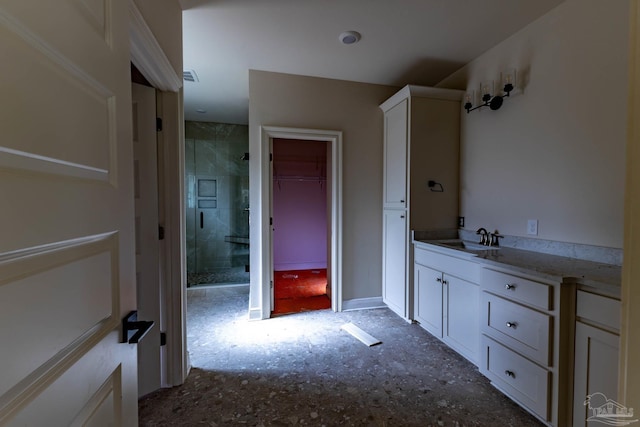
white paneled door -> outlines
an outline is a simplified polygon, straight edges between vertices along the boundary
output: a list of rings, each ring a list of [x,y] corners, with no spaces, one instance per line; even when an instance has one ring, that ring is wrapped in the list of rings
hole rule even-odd
[[[136,344],[121,343],[120,320],[135,307],[134,208],[128,25],[128,1],[107,0],[2,0],[0,8],[0,204],[0,425],[54,426],[79,425],[137,425],[137,393]]]

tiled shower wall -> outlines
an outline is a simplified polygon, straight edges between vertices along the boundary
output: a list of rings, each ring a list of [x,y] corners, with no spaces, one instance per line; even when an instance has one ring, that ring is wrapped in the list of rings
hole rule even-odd
[[[249,275],[245,268],[249,263],[249,247],[248,243],[249,229],[248,217],[249,199],[249,164],[241,158],[248,150],[248,126],[240,125],[196,122],[185,122],[185,169],[187,276],[189,285],[200,284],[231,283],[249,283]]]

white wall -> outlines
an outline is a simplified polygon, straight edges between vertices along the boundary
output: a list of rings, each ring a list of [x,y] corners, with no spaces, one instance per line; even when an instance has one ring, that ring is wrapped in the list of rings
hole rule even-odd
[[[521,92],[506,100],[501,110],[495,111],[484,108],[468,114],[462,110],[461,157],[461,215],[465,216],[468,230],[477,228],[498,229],[502,234],[526,236],[527,219],[539,219],[539,238],[552,240],[621,248],[623,243],[623,214],[624,196],[629,2],[625,0],[568,0],[467,65],[437,86],[461,89],[477,88],[485,79],[498,79],[501,70],[514,67],[520,72],[518,86],[522,86]]]
[[[251,70],[249,76],[250,105],[249,110],[250,182],[251,228],[251,289],[250,308],[260,308],[260,273],[258,266],[262,255],[259,250],[261,229],[258,216],[262,209],[261,191],[260,158],[260,125],[343,131],[343,300],[381,296],[382,172],[383,139],[383,115],[378,106],[400,88]]]

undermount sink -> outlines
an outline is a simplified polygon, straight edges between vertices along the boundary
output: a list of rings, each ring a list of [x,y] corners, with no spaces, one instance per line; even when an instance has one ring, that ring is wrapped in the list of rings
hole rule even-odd
[[[464,249],[472,251],[476,251],[495,250],[500,248],[496,246],[485,246],[478,243],[471,242],[458,239],[452,239],[450,240],[440,240],[436,241],[436,243],[446,247],[457,249]]]

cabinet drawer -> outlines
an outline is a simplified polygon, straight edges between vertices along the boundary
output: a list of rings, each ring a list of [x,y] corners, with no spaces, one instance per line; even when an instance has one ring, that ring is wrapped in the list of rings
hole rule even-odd
[[[499,388],[514,399],[524,405],[544,419],[549,420],[549,397],[550,375],[548,371],[498,343],[483,335],[483,348],[486,359],[483,363],[483,373]]]
[[[480,265],[475,262],[431,251],[416,247],[414,251],[414,262],[426,266],[431,267],[462,279],[478,284],[480,280],[480,273],[481,269]]]
[[[589,320],[604,325],[617,331],[620,329],[620,320],[621,312],[620,301],[611,298],[598,295],[578,290],[577,292],[576,315],[586,320]]]
[[[481,328],[482,332],[505,344],[509,347],[547,366],[550,366],[550,346],[551,316],[491,294],[483,292],[482,297],[484,321]]]
[[[546,284],[488,269],[484,269],[482,279],[482,285],[486,290],[509,299],[514,300],[528,304],[547,310],[551,309],[551,286]]]

